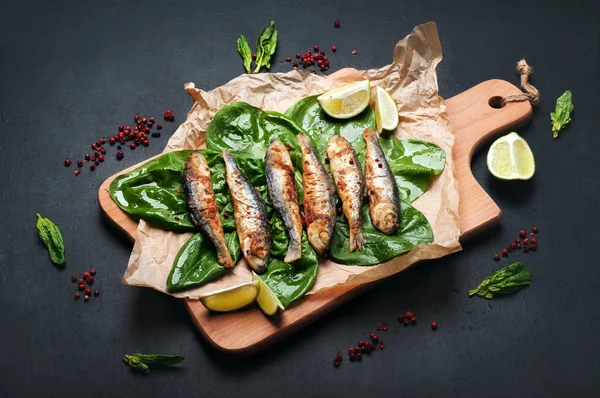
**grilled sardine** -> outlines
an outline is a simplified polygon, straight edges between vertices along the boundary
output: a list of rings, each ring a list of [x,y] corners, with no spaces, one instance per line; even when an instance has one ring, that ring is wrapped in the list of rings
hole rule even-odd
[[[366,144],[365,157],[365,176],[367,192],[369,197],[369,205],[371,220],[374,226],[383,233],[390,235],[395,233],[399,226],[399,219],[401,212],[399,196],[398,190],[395,178],[384,155],[379,142],[379,133],[365,129],[363,133]]]
[[[222,150],[226,172],[226,179],[233,202],[235,224],[242,253],[247,263],[256,273],[260,274],[266,271],[269,259],[269,252],[272,242],[264,202],[258,190],[252,186],[246,177],[239,168],[233,155],[225,149]]]
[[[288,151],[285,145],[279,140],[275,139],[271,143],[265,155],[265,173],[270,197],[274,208],[280,214],[289,237],[289,242],[286,256],[283,261],[286,263],[290,263],[301,258],[302,223],[298,201],[293,165]]]
[[[333,183],[319,159],[313,147],[309,138],[303,134],[298,134],[297,137],[302,150],[303,178],[303,186],[304,192],[303,205],[308,239],[312,246],[318,254],[323,255],[328,249],[333,238],[336,215],[334,189]]]
[[[333,135],[328,142],[327,150],[331,172],[337,188],[338,195],[342,202],[342,207],[349,224],[349,251],[353,252],[357,247],[360,251],[364,248],[365,244],[362,233],[362,202],[364,195],[364,180],[362,170],[354,150],[349,142],[344,138],[338,135]]]
[[[191,152],[185,165],[184,173],[185,183],[184,185],[188,203],[188,208],[190,212],[193,223],[211,240],[215,247],[217,252],[218,262],[225,267],[230,268],[234,267],[234,263],[228,250],[226,244],[217,204],[216,203],[210,175],[210,170],[206,160],[199,151]]]

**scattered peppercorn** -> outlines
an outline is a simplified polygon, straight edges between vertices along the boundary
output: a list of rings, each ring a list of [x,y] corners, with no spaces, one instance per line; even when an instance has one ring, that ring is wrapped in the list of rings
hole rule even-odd
[[[358,51],[357,50],[353,50],[352,53],[352,55],[358,55]]]
[[[76,282],[77,281],[77,277],[76,275],[72,275],[71,280],[72,282]]]
[[[535,234],[539,233],[539,231],[538,227],[533,227],[532,232],[536,233]]]
[[[494,253],[494,260],[499,261],[500,259],[500,255],[496,253],[495,255]]]
[[[119,160],[123,159],[124,155],[125,154],[121,151],[120,151],[116,153],[116,159]]]
[[[383,350],[385,347],[385,345],[383,341],[380,341],[379,344],[379,348]]]
[[[521,237],[525,237],[526,236],[526,232],[524,230],[520,230],[519,234]]]
[[[504,257],[508,256],[508,251],[505,247],[505,249],[502,249],[502,254]]]
[[[85,286],[82,282],[81,284],[78,284],[78,290],[82,291],[85,290]]]
[[[334,26],[335,28],[339,28],[340,26],[341,25],[339,20],[335,20],[334,22]]]
[[[84,301],[87,302],[89,301],[89,295],[85,295],[84,297]]]
[[[410,320],[410,323],[414,325],[417,323],[417,318],[413,316]]]
[[[403,322],[404,320],[404,316],[403,314],[399,314],[401,315],[397,315],[399,316],[397,317],[399,322]]]
[[[74,297],[76,300],[80,298],[80,294],[79,292],[75,292],[74,295]]]
[[[68,157],[67,159],[65,159],[64,164],[67,168],[68,167],[72,164],[72,162]]]
[[[291,57],[286,57],[285,61],[286,59],[286,62],[291,62]]]
[[[97,296],[95,297],[99,296],[100,293],[98,289],[95,289],[93,294],[95,295],[93,296]]]
[[[436,331],[438,327],[438,326],[437,322],[433,321],[431,324],[431,329],[434,331]]]

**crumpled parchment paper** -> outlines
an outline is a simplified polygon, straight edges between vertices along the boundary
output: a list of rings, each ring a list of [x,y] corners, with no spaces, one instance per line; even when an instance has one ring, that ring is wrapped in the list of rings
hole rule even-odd
[[[244,101],[259,108],[282,112],[303,97],[323,92],[364,79],[369,79],[372,85],[378,85],[388,91],[399,106],[400,123],[394,134],[398,139],[412,138],[435,143],[447,152],[445,171],[433,178],[428,191],[412,204],[427,217],[434,232],[433,244],[421,245],[404,255],[377,266],[344,266],[325,259],[321,261],[315,285],[308,294],[342,284],[359,284],[381,279],[401,271],[422,260],[438,258],[460,250],[459,207],[458,185],[454,174],[452,152],[454,140],[444,102],[438,94],[436,67],[443,55],[435,23],[430,22],[417,27],[394,47],[393,63],[382,68],[363,71],[347,68],[326,76],[297,71],[285,73],[265,73],[239,76],[222,86],[207,92],[195,87],[193,83],[186,84],[185,88],[194,101],[185,121],[172,136],[163,152],[205,147],[205,132],[215,114],[224,104],[236,101]],[[124,284],[148,287],[178,297],[197,297],[202,294],[250,280],[252,274],[242,259],[230,274],[204,286],[177,293],[167,293],[166,281],[177,252],[193,234],[169,232],[151,227],[142,220],[139,224],[136,239],[123,280]]]

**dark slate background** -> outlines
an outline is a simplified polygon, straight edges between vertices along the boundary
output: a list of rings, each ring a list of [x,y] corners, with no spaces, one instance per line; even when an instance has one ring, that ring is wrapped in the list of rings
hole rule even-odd
[[[599,4],[593,1],[551,2],[414,1],[224,2],[180,1],[2,1],[0,8],[0,213],[0,397],[252,396],[423,396],[500,397],[598,396],[600,345],[598,341],[600,299],[596,225],[600,217],[598,130],[600,51]],[[213,350],[195,330],[181,302],[151,290],[127,287],[120,282],[132,244],[107,223],[97,205],[97,190],[102,181],[116,172],[158,153],[192,104],[182,85],[191,80],[204,89],[215,88],[244,72],[234,42],[240,33],[252,41],[272,17],[278,23],[279,43],[272,72],[288,71],[285,57],[318,44],[325,48],[337,44],[338,52],[331,56],[331,72],[343,67],[372,68],[390,63],[394,44],[420,23],[436,20],[445,56],[438,71],[441,96],[448,98],[492,77],[518,83],[514,64],[523,57],[535,68],[534,82],[543,96],[529,124],[519,130],[536,155],[537,173],[531,182],[498,182],[486,171],[484,147],[473,159],[474,175],[504,211],[500,225],[465,243],[463,252],[420,266],[391,279],[272,348],[248,359],[229,357]],[[98,136],[112,134],[117,125],[130,123],[135,112],[159,116],[167,109],[174,109],[177,124],[165,123],[164,136],[147,148],[127,152],[121,163],[111,157],[92,174],[87,169],[77,178],[61,164],[66,157],[79,159]],[[491,301],[467,297],[467,290],[508,261],[494,262],[491,255],[507,244],[519,229],[540,226],[539,251],[532,255],[517,254],[510,259],[526,261],[534,275],[533,285],[513,296]],[[391,330],[381,334],[388,347],[357,365],[345,361],[339,370],[331,365],[337,349],[345,350],[381,322],[390,322]],[[55,221],[62,229],[67,249],[68,268],[61,272],[51,264],[34,228],[36,211]],[[137,351],[182,354],[187,360],[175,369],[153,371],[147,377],[133,372],[120,361],[123,354]],[[573,91],[575,109],[572,123],[557,141],[552,139],[549,118],[556,98],[567,88]],[[101,297],[90,302],[74,301],[70,275],[95,266]],[[419,325],[405,329],[394,323],[397,313],[411,309],[419,318]],[[433,319],[441,326],[435,334],[428,327]],[[342,29],[333,29],[334,19],[342,20]]]

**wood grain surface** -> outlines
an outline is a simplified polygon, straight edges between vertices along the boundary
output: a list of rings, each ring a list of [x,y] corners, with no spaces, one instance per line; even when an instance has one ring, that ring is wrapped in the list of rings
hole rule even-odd
[[[494,79],[484,82],[446,101],[447,110],[456,139],[453,154],[455,162],[455,173],[459,182],[462,241],[491,226],[500,219],[501,211],[495,203],[476,181],[471,171],[470,165],[473,154],[481,145],[498,135],[525,123],[531,118],[532,108],[528,102],[510,103],[502,108],[494,108],[498,97],[521,92],[518,88],[508,82]],[[272,318],[267,318],[256,308],[225,314],[212,314],[196,300],[186,299],[185,304],[199,331],[217,348],[230,352],[248,354],[268,346],[326,314],[345,302],[377,284],[377,282],[370,284],[332,288],[303,298],[295,305]],[[99,203],[108,218],[122,229],[134,241],[138,224],[119,208],[109,196],[109,185],[115,177],[140,166],[143,162],[127,169],[107,179],[99,188]]]

